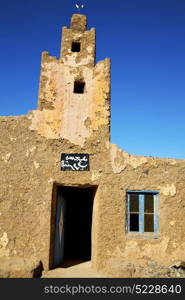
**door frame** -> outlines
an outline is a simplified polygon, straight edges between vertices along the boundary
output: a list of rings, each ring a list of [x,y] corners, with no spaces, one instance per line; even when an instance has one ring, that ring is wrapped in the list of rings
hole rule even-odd
[[[80,185],[82,184],[77,184],[73,185],[69,184],[62,184],[55,182],[54,181],[53,186],[51,204],[50,226],[50,239],[49,260],[49,268],[50,270],[54,268],[54,257],[55,237],[55,229],[56,211],[57,203],[58,187],[81,188],[94,188],[95,192],[93,200],[92,215],[91,236],[91,260],[95,259],[94,258],[94,253],[96,253],[95,245],[97,245],[98,244],[94,241],[97,240],[97,233],[94,227],[95,222],[93,221],[97,218],[96,215],[97,209],[95,208],[97,205],[97,197],[98,185],[88,184]]]

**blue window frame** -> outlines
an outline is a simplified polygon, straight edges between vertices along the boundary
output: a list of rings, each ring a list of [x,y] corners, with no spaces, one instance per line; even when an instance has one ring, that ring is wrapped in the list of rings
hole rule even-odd
[[[130,233],[141,233],[139,234],[148,233],[158,233],[159,231],[159,192],[155,191],[128,191],[127,194],[127,223],[126,221],[127,228],[127,232]]]

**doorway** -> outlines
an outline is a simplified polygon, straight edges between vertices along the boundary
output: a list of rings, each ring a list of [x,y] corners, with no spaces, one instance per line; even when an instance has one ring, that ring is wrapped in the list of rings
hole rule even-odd
[[[60,267],[67,267],[87,261],[91,259],[91,234],[92,222],[93,202],[96,191],[96,187],[75,187],[57,186],[56,199],[55,213],[54,240],[53,263],[53,268]]]

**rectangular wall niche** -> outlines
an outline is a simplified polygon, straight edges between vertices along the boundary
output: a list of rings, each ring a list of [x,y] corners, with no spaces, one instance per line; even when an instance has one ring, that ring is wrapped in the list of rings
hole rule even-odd
[[[79,94],[83,94],[85,89],[85,82],[79,80],[78,82],[78,80],[74,82],[74,93]]]
[[[62,154],[61,155],[61,171],[89,171],[90,168],[89,163],[89,154],[78,154],[76,153],[72,154],[68,154],[64,153]]]
[[[80,42],[72,42],[71,51],[74,52],[80,52],[81,46]]]

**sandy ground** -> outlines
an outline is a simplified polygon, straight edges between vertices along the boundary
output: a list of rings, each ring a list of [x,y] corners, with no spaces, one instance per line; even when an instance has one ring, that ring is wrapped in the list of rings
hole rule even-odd
[[[57,268],[49,271],[43,274],[42,278],[104,278],[108,277],[104,274],[98,272],[91,267],[91,261],[87,261],[89,262],[84,262],[79,264],[73,265],[75,266]]]

